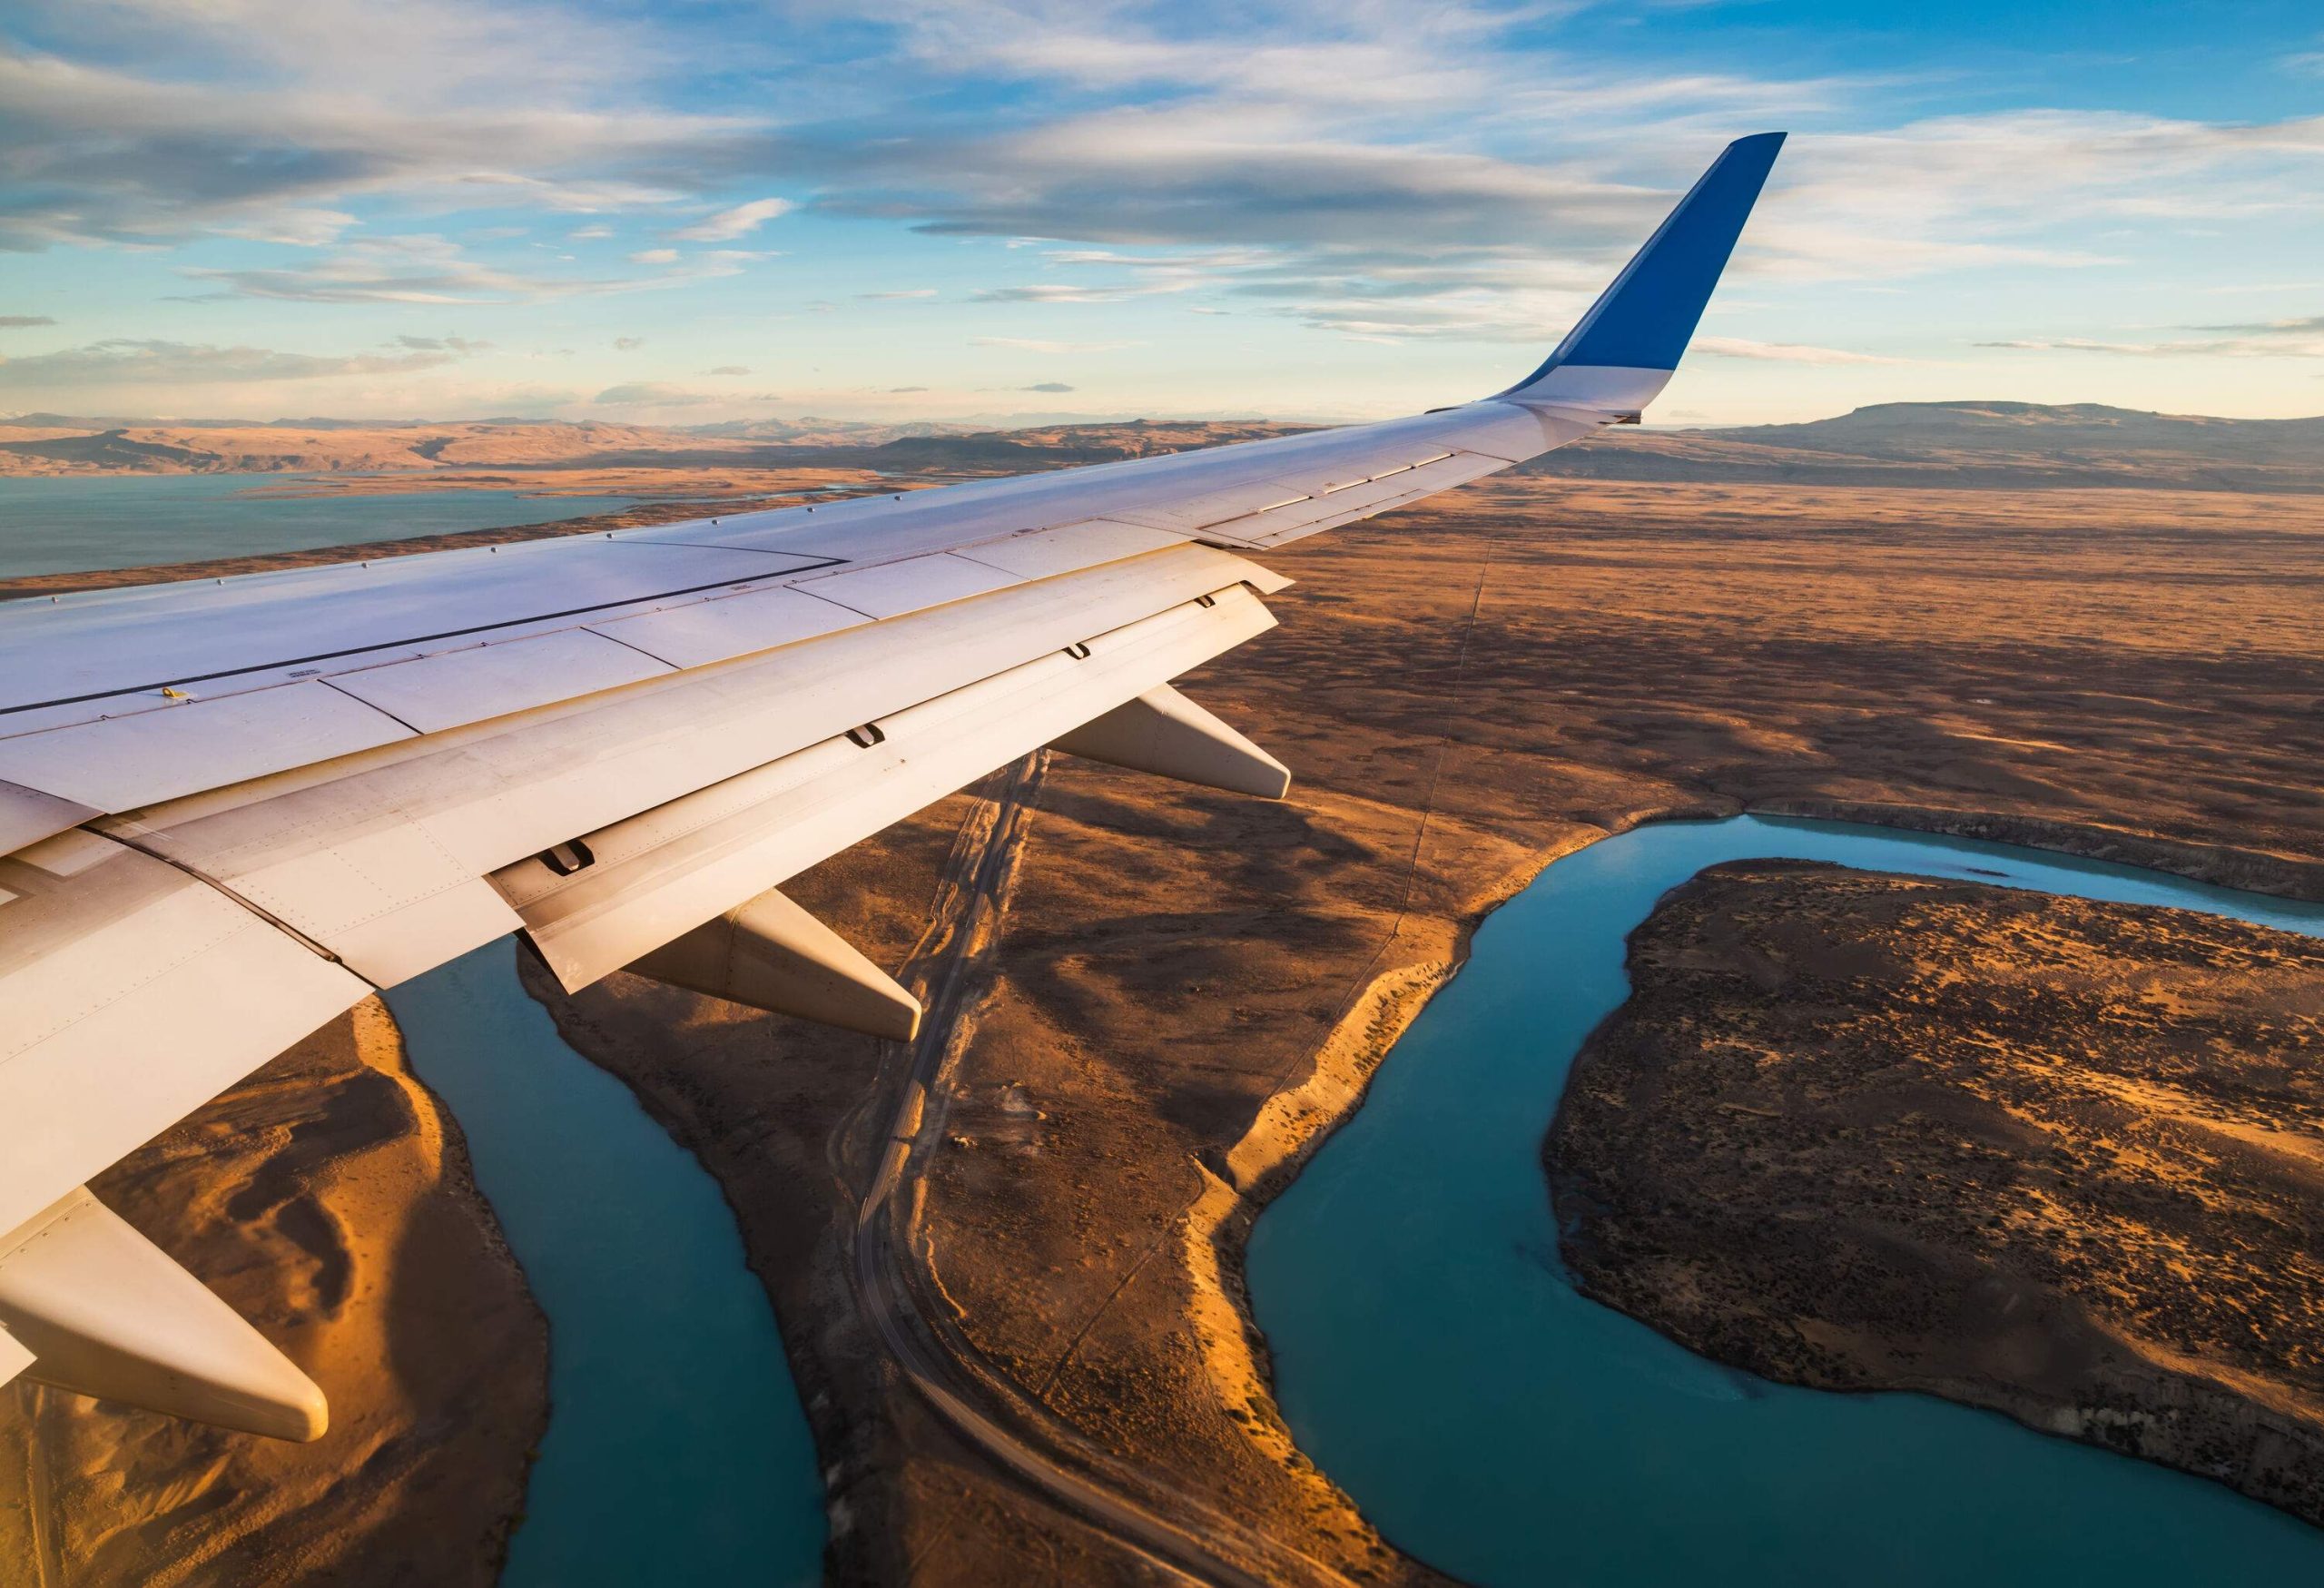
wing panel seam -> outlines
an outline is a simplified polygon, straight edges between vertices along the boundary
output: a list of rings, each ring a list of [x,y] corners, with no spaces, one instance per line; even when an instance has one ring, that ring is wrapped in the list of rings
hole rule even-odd
[[[0,707],[0,716],[50,707],[80,704],[187,684],[197,684],[416,645],[622,607],[729,587],[755,584],[757,579],[728,577],[672,590],[651,591],[614,600],[435,633],[369,643],[358,646],[249,665],[207,674],[166,678],[82,695]],[[848,558],[827,557],[803,567],[760,577],[786,578],[847,565]]]

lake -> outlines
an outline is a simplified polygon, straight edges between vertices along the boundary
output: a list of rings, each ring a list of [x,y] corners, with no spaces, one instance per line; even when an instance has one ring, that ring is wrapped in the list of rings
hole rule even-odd
[[[2324,1582],[2324,1533],[2211,1483],[2025,1429],[2001,1416],[1918,1396],[1843,1396],[1777,1386],[1709,1362],[1576,1292],[1563,1277],[1540,1150],[1571,1061],[1588,1033],[1627,996],[1625,939],[1663,893],[1711,863],[1777,855],[2208,912],[2324,936],[2324,909],[2031,850],[1846,824],[1748,818],[1644,825],[1563,858],[1482,925],[1468,965],[1423,1011],[1384,1062],[1364,1105],[1256,1224],[1248,1256],[1249,1294],[1273,1354],[1279,1403],[1301,1446],[1398,1546],[1445,1572],[1483,1584],[1956,1584],[2181,1588],[2190,1582]]]
[[[556,521],[623,509],[645,498],[616,495],[541,496],[517,489],[462,489],[291,498],[247,496],[252,488],[296,484],[299,478],[271,473],[32,478],[0,477],[0,577],[111,569],[230,557],[251,556]]]

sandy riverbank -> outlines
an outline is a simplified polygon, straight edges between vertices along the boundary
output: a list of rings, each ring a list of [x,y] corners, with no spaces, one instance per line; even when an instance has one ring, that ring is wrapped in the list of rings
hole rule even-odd
[[[335,1021],[93,1182],[103,1200],[202,1278],[321,1385],[330,1401],[331,1426],[322,1440],[301,1445],[226,1433],[22,1384],[0,1391],[0,1559],[30,1566],[17,1581],[44,1588],[167,1588],[175,1584],[488,1584],[496,1580],[546,1415],[546,1327],[472,1180],[458,1126],[410,1073],[392,1020],[374,1000]]]

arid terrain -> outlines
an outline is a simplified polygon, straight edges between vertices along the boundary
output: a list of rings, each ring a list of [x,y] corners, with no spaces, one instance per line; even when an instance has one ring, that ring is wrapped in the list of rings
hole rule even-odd
[[[2033,1425],[2214,1477],[2324,1526],[2324,944],[2206,915],[1774,862],[1717,866],[1668,896],[1630,942],[1633,994],[1578,1059],[1547,1151],[1568,1264],[1587,1292],[1703,1353],[1786,1382],[1837,1389],[1913,1388],[2006,1412]]]
[[[996,430],[942,424],[881,425],[803,419],[681,428],[523,419],[379,423],[338,421],[211,422],[33,414],[0,419],[0,477],[140,473],[287,473],[314,478],[287,489],[380,492],[487,484],[569,493],[679,487],[694,493],[747,489],[763,473],[822,467],[898,472],[1020,470],[1100,461],[1298,430],[1301,425],[1255,419],[1061,423]],[[2046,406],[2017,402],[1886,403],[1807,423],[1721,429],[1622,430],[1588,439],[1533,464],[1531,471],[1581,478],[1902,487],[2125,488],[2268,492],[2324,491],[2324,419],[2248,420],[2159,414],[2093,404]]]
[[[281,473],[317,477],[304,489],[373,491],[448,488],[487,482],[568,493],[667,484],[696,494],[721,487],[727,472],[836,466],[854,471],[990,467],[1005,459],[1013,470],[1108,460],[1298,429],[1262,421],[1177,421],[976,431],[960,426],[884,425],[812,420],[680,429],[594,422],[493,420],[357,424],[331,421],[209,424],[30,414],[0,420],[0,476],[215,473]]]
[[[1730,482],[1707,463],[1701,478],[1611,480],[1520,473],[1264,558],[1299,582],[1271,602],[1284,626],[1182,684],[1295,769],[1282,804],[1211,794],[1056,755],[981,795],[958,796],[788,885],[798,899],[959,1016],[921,1051],[839,1035],[617,976],[574,999],[543,993],[577,1048],[623,1076],[722,1181],[776,1309],[832,1482],[832,1573],[850,1582],[1151,1581],[1157,1557],[1224,1581],[1425,1581],[1292,1445],[1269,1397],[1265,1351],[1239,1308],[1239,1250],[1252,1214],[1338,1119],[1483,913],[1559,854],[1652,815],[1760,807],[1985,833],[2324,898],[2324,806],[2315,790],[2324,498],[2289,480],[2276,494],[2175,488],[2006,489],[2008,469],[1954,465],[1947,486]],[[998,445],[924,477],[1008,468]],[[1602,455],[1665,444],[1633,433],[1599,442]]]
[[[2324,518],[2306,498],[2108,491],[2041,493],[1576,483],[1537,478],[1499,483],[1268,559],[1301,582],[1274,602],[1285,626],[1186,686],[1298,769],[1290,801],[1262,805],[1053,757],[1036,792],[985,993],[915,1129],[903,1278],[1009,1435],[1212,1541],[1211,1571],[1248,1580],[1423,1580],[1294,1449],[1267,1396],[1264,1349],[1236,1311],[1238,1247],[1255,1208],[1336,1118],[1483,912],[1556,854],[1648,815],[1757,805],[1994,833],[2312,895],[2324,892],[2324,824],[2302,770],[2314,721],[2313,554]],[[875,1061],[892,1088],[902,1056],[618,978],[559,1006],[576,1043],[630,1079],[727,1181],[774,1289],[818,1431],[849,1463],[832,1564],[842,1580],[982,1581],[1030,1557],[1076,1581],[1141,1578],[1144,1561],[1093,1534],[1084,1511],[1009,1483],[907,1384],[861,1366],[878,1348],[849,1297],[854,1204],[887,1146],[886,1105],[854,1112]],[[802,881],[796,893],[898,965],[938,890],[949,833],[973,848],[976,801],[960,801]],[[1296,1549],[1305,1563],[1255,1558],[1219,1517]]]
[[[217,1431],[22,1383],[0,1390],[0,1579],[15,1588],[123,1585],[490,1584],[497,1577],[533,1449],[547,1421],[547,1339],[543,1321],[469,1174],[459,1129],[409,1070],[392,1020],[375,1000],[335,1021],[92,1183],[101,1199],[211,1285],[323,1387],[331,1403],[330,1429],[310,1445]]]

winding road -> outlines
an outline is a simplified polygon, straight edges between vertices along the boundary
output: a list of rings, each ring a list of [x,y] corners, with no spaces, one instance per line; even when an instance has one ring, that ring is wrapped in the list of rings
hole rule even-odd
[[[918,1185],[941,1132],[950,1072],[973,1034],[1047,761],[1041,751],[999,774],[963,821],[938,892],[931,920],[903,975],[926,1007],[919,1037],[901,1052],[879,1164],[858,1208],[850,1274],[859,1306],[905,1380],[953,1431],[1033,1490],[1178,1581],[1261,1588],[1285,1583],[1344,1583],[1342,1575],[1198,1501],[1166,1491],[1094,1448],[1038,1404],[975,1366],[975,1348],[924,1305],[911,1266]]]

